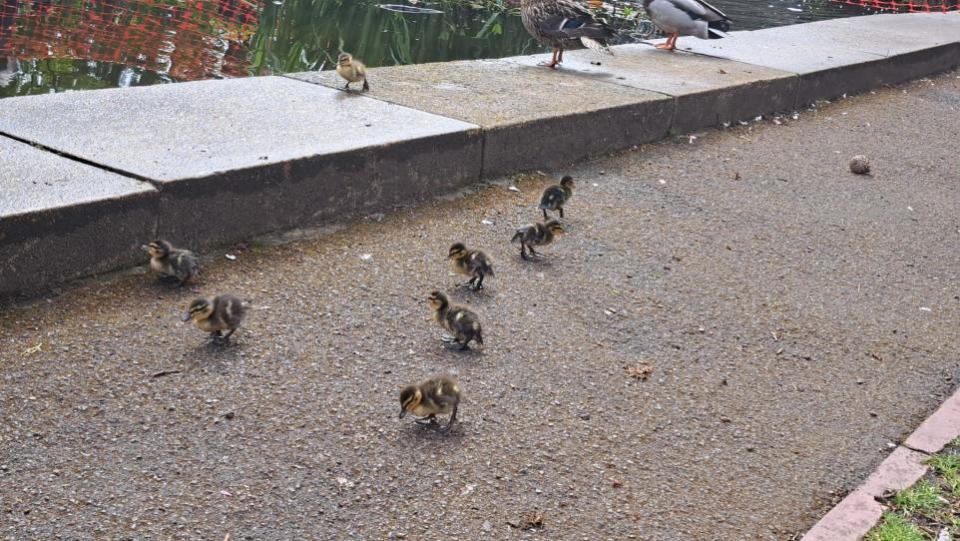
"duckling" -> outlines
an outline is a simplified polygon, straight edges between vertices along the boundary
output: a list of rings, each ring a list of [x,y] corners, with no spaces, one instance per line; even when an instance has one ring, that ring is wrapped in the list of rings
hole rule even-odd
[[[477,314],[466,308],[450,304],[446,295],[438,291],[433,291],[429,296],[428,301],[431,307],[435,312],[435,320],[446,330],[454,336],[453,341],[461,346],[461,350],[469,349],[469,342],[473,340],[479,345],[483,345],[482,330]]]
[[[543,211],[544,220],[548,220],[547,210],[558,211],[561,218],[564,218],[563,206],[573,195],[574,182],[572,176],[566,175],[561,180],[560,184],[550,186],[544,190],[539,207]]]
[[[438,424],[436,414],[450,414],[450,418],[444,427],[439,430],[446,433],[455,422],[459,402],[461,398],[461,392],[457,382],[447,377],[439,376],[417,384],[408,385],[402,389],[400,394],[401,410],[399,416],[401,420],[408,412],[421,417],[415,421],[419,424],[434,426]]]
[[[337,74],[347,81],[344,88],[345,90],[349,90],[349,84],[363,81],[362,91],[369,91],[370,88],[366,76],[366,67],[361,61],[354,59],[352,55],[343,51],[338,57],[338,63],[336,69]]]
[[[530,224],[516,230],[515,234],[511,240],[512,243],[520,243],[521,247],[521,257],[528,261],[527,249],[529,251],[530,256],[542,256],[532,248],[535,246],[543,246],[548,245],[553,242],[554,238],[566,233],[563,226],[558,220],[550,220],[544,223]]]
[[[579,49],[586,47],[603,54],[612,54],[606,41],[615,36],[615,31],[604,21],[597,18],[587,9],[574,0],[521,0],[520,5],[522,24],[531,35],[542,44],[552,46],[553,50],[552,61],[545,66],[555,69],[563,60],[564,49]]]
[[[200,270],[198,261],[194,253],[188,250],[175,248],[166,240],[156,240],[141,247],[148,252],[151,258],[150,267],[164,279],[173,278],[178,281],[177,287],[182,286],[198,274]]]
[[[673,51],[676,47],[677,38],[681,35],[697,37],[701,39],[716,39],[725,37],[730,28],[730,20],[723,12],[702,0],[644,0],[644,7],[653,23],[661,30],[670,35],[665,43],[656,45],[657,48]]]
[[[486,254],[479,250],[468,250],[464,244],[459,242],[452,245],[449,250],[448,258],[451,263],[451,268],[456,272],[463,275],[472,277],[464,285],[471,287],[474,291],[478,291],[483,288],[483,281],[485,276],[494,276],[494,272],[492,267],[492,263]]]
[[[200,330],[211,333],[214,342],[226,343],[245,317],[245,308],[239,299],[231,295],[220,295],[210,299],[198,298],[191,302],[187,311],[183,318],[184,323],[192,319]],[[227,331],[224,336],[223,331]]]

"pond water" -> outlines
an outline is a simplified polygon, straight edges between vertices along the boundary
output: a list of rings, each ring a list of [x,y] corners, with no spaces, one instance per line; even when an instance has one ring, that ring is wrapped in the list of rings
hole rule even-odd
[[[350,51],[371,66],[417,63],[461,59],[491,58],[538,52],[542,48],[524,31],[517,13],[505,0],[483,0],[484,6],[465,0],[444,0],[432,2],[393,0],[386,8],[379,1],[357,0],[0,0],[0,97],[83,89],[152,84],[212,78],[273,74],[331,68],[340,49]],[[735,21],[735,29],[754,29],[864,13],[863,9],[826,0],[715,0],[715,4]],[[653,32],[641,9],[622,2],[608,4],[626,41],[643,38]],[[410,13],[395,4],[416,4],[415,9],[429,8],[430,13]]]

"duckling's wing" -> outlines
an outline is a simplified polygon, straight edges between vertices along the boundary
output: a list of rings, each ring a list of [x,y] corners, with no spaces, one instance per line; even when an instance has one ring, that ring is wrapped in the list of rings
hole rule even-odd
[[[534,227],[532,224],[516,229],[515,234],[511,240],[512,243],[516,243],[528,238],[529,233]]]
[[[563,203],[565,196],[565,194],[560,186],[550,186],[543,193],[539,207],[540,209],[551,210],[556,210],[557,206]]]
[[[474,268],[488,275],[493,275],[492,264],[486,254],[480,251],[475,251],[470,255],[471,265]]]

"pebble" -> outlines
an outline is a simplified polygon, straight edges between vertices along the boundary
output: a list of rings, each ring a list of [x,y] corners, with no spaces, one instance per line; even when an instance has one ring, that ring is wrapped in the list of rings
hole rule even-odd
[[[849,169],[852,173],[860,175],[866,175],[870,173],[870,164],[866,156],[861,155],[857,155],[850,159]]]

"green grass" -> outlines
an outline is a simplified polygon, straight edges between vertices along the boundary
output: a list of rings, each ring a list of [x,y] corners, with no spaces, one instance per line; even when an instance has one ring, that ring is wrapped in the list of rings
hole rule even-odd
[[[960,455],[952,454],[942,454],[933,456],[928,460],[928,464],[933,468],[936,473],[943,478],[944,483],[948,486],[953,496],[960,497]]]
[[[933,541],[942,528],[947,527],[954,539],[960,540],[960,516],[957,512],[960,507],[960,437],[953,441],[940,453],[930,457],[926,462],[930,469],[926,477],[917,482],[914,486],[899,492],[886,503],[891,510],[884,514],[880,522],[867,534],[864,541]]]
[[[938,487],[931,484],[928,480],[923,479],[910,488],[897,493],[891,501],[898,509],[907,514],[916,514],[933,515],[946,504],[940,497],[940,491]]]
[[[927,541],[926,538],[918,528],[909,522],[902,515],[892,512],[886,512],[883,517],[880,524],[872,530],[866,537],[866,541]]]

